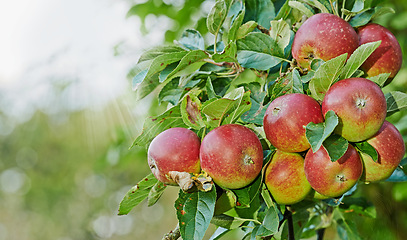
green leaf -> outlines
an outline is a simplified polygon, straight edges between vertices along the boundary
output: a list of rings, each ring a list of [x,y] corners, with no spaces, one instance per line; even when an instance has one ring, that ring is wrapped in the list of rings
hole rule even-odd
[[[318,8],[321,12],[322,13],[330,13],[330,12],[322,3],[317,0],[306,0],[305,2],[316,8]]]
[[[220,97],[216,94],[216,93],[213,86],[212,81],[210,76],[208,76],[205,87],[207,94],[209,99],[218,98]]]
[[[233,22],[228,33],[228,41],[234,41],[238,38],[239,32],[240,29],[243,22],[244,17],[245,13],[245,9],[241,10]]]
[[[244,50],[267,54],[270,55],[280,57],[284,57],[284,51],[273,38],[270,37],[270,36],[263,33],[255,32],[251,32],[253,33],[249,33],[245,38],[237,40],[237,46],[238,50]]]
[[[228,215],[222,214],[221,215],[217,215],[212,217],[211,223],[217,226],[227,229],[234,229],[239,228],[242,224],[246,222],[253,221],[252,219],[247,219],[236,217],[232,217]]]
[[[312,122],[308,123],[306,127],[306,135],[307,139],[311,146],[313,152],[315,152],[319,150],[323,143],[332,133],[339,122],[338,118],[334,111],[331,110],[326,113],[324,122],[316,124]]]
[[[242,50],[237,52],[237,60],[242,67],[255,69],[260,70],[267,70],[273,67],[282,62],[282,59],[268,54],[251,51]]]
[[[264,115],[266,111],[269,104],[263,105],[264,99],[267,93],[263,92],[263,100],[259,102],[252,98],[251,99],[251,106],[250,110],[243,114],[241,118],[244,122],[249,123],[253,123],[257,125],[263,125],[263,121]]]
[[[368,143],[367,141],[362,141],[364,142],[359,142],[355,143],[356,148],[361,152],[362,152],[370,156],[374,162],[377,162],[378,160],[378,154],[375,148]]]
[[[286,77],[281,79],[277,82],[275,84],[272,90],[272,95],[273,99],[288,93],[304,93],[303,89],[303,85],[301,79],[301,77],[297,69],[294,69],[293,71],[289,73]]]
[[[349,144],[347,140],[339,135],[333,134],[332,134],[323,142],[323,146],[326,150],[332,162],[334,162],[341,158],[346,152],[348,148]]]
[[[364,1],[366,0],[355,0],[353,7],[351,11],[352,12],[358,12],[364,9]]]
[[[119,215],[124,215],[128,214],[131,210],[149,196],[149,192],[158,181],[151,172],[149,175],[144,178],[138,183],[128,191],[120,203],[119,210]]]
[[[208,16],[206,21],[209,32],[215,35],[217,35],[222,27],[223,24],[227,15],[228,10],[225,1],[221,0],[218,0],[213,7],[210,12]]]
[[[387,104],[387,114],[390,115],[394,113],[404,109],[407,108],[407,94],[399,91],[392,91],[387,93],[386,92],[385,96]]]
[[[239,27],[236,34],[236,40],[241,39],[245,37],[255,29],[259,25],[254,21],[248,21]]]
[[[314,15],[314,13],[307,7],[306,6],[306,5],[300,2],[294,1],[289,1],[289,6],[298,10],[308,17],[308,18]]]
[[[205,46],[204,39],[201,34],[197,30],[193,29],[188,29],[184,31],[179,42],[181,44],[187,48],[191,50],[205,50]]]
[[[209,57],[205,51],[199,50],[193,50],[184,55],[179,63],[175,69],[169,74],[168,73],[167,79],[170,79],[175,76],[180,75],[185,75],[185,73],[180,74],[181,71],[186,69],[190,66],[192,66],[192,71],[191,68],[187,75],[190,71],[191,73],[197,70],[204,64],[203,60],[209,58]]]
[[[309,81],[309,88],[311,92],[313,98],[319,100],[323,100],[326,93],[332,84],[336,81],[340,74],[342,70],[346,60],[348,54],[345,53],[322,64],[315,73],[313,78]]]
[[[274,5],[272,1],[256,0],[246,0],[245,3],[246,10],[245,21],[249,21],[251,20],[255,21],[260,25],[268,29],[270,28],[270,21],[274,19],[275,15],[275,10]]]
[[[207,192],[198,191],[191,193],[186,193],[180,190],[178,199],[175,202],[175,206],[179,223],[180,228],[180,232],[183,239],[190,239],[199,240],[203,238],[213,216],[216,199],[216,188],[212,188],[212,190]]]
[[[359,237],[355,222],[348,220],[341,212],[339,208],[334,208],[333,215],[334,218],[337,224],[337,230],[339,235],[341,239],[358,240],[362,239]]]
[[[178,46],[172,45],[168,45],[170,46],[159,46],[148,50],[144,52],[143,53],[140,57],[138,63],[140,63],[148,60],[152,60],[159,56],[166,54],[180,52],[186,52],[184,49]]]
[[[153,118],[151,117],[146,119],[143,126],[143,130],[141,134],[136,138],[132,145],[132,146],[143,146],[147,147],[147,146],[152,140],[156,136],[163,131],[169,128],[180,127],[187,127],[182,119],[180,110],[180,106],[175,106],[158,116]]]
[[[149,191],[147,202],[148,200],[148,205],[149,207],[152,206],[159,200],[167,186],[167,185],[159,181],[157,181],[155,185],[151,188],[150,193]]]
[[[368,23],[369,23],[372,18],[373,14],[374,16],[375,11],[374,9],[371,9],[367,10],[357,14],[353,17],[351,19],[349,22],[350,25],[355,28],[366,25]]]
[[[358,198],[353,197],[351,198],[346,198],[342,199],[341,203],[339,206],[342,212],[348,213],[357,214],[360,216],[365,216],[373,218],[376,218],[376,209],[374,205],[372,203],[368,202],[366,198],[362,197],[358,197]]]
[[[340,76],[340,79],[346,79],[351,77],[356,71],[365,61],[379,46],[381,42],[382,41],[378,41],[376,42],[370,42],[362,45],[357,48],[351,55],[346,63]]]
[[[256,180],[246,187],[240,189],[236,189],[232,190],[235,195],[237,196],[237,200],[236,207],[239,208],[248,208],[256,196],[259,192],[261,187],[262,177],[260,176],[256,178]]]
[[[390,75],[390,73],[381,73],[381,74],[371,77],[366,78],[374,82],[380,86],[381,87],[383,87],[385,83]]]
[[[285,21],[281,19],[279,20],[274,20],[270,22],[271,26],[270,34],[271,38],[275,41],[280,48],[281,49],[283,49],[290,44],[290,28],[289,24]]]
[[[264,218],[263,223],[262,221],[262,226],[273,233],[274,233],[278,232],[279,222],[280,222],[279,215],[277,209],[273,207],[269,207]]]
[[[186,125],[194,129],[198,130],[205,126],[205,124],[202,118],[201,113],[202,102],[199,100],[197,96],[199,92],[200,91],[197,92],[191,92],[183,98],[180,109],[181,109],[181,115],[183,120]]]
[[[184,89],[179,87],[179,78],[174,78],[164,85],[164,86],[161,90],[158,96],[158,100],[160,104],[165,101],[170,103],[173,105],[177,105],[182,96]]]
[[[398,168],[395,169],[395,170],[389,178],[384,181],[391,182],[407,182],[407,176],[402,169]]]
[[[289,6],[289,2],[290,1],[286,0],[284,4],[281,7],[278,13],[277,12],[277,16],[273,19],[277,20],[281,20],[280,19],[286,20],[288,17],[291,11],[291,7]]]
[[[212,59],[216,62],[237,62],[236,58],[237,52],[237,47],[235,42],[230,42],[221,53],[215,53],[212,57]]]
[[[386,7],[379,6],[375,7],[375,11],[373,15],[372,14],[372,19],[374,19],[383,15],[391,13],[392,14],[396,13],[394,12],[396,11],[392,8],[390,7]]]
[[[167,53],[154,58],[145,77],[145,81],[150,79],[156,74],[162,71],[169,65],[175,62],[177,62],[181,60],[188,52],[184,51],[180,52]]]

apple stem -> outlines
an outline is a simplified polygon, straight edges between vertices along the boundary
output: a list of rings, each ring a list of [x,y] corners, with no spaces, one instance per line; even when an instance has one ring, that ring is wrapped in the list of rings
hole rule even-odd
[[[293,223],[292,213],[288,206],[286,206],[286,210],[284,214],[285,219],[286,218],[288,226],[288,240],[295,240],[294,230]]]

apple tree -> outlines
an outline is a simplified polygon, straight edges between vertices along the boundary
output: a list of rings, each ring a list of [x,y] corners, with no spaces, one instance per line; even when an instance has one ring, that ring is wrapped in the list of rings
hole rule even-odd
[[[371,22],[380,15],[395,13],[392,8],[375,5],[375,1],[291,0],[274,2],[265,0],[217,0],[206,18],[206,35],[195,29],[185,29],[181,37],[172,44],[155,47],[143,53],[132,71],[132,86],[138,100],[155,93],[158,103],[168,106],[164,112],[145,120],[142,133],[134,140],[132,147],[143,147],[148,149],[147,163],[153,171],[127,192],[119,206],[119,215],[127,214],[142,201],[147,200],[149,206],[156,204],[167,187],[179,187],[179,197],[173,202],[179,224],[175,229],[164,235],[163,239],[202,239],[211,223],[218,228],[210,239],[227,239],[230,232],[239,232],[243,239],[297,239],[314,237],[323,239],[326,227],[334,226],[340,239],[362,239],[354,223],[348,219],[350,213],[369,218],[376,218],[375,208],[367,199],[354,196],[361,184],[380,181],[395,182],[407,181],[402,165],[406,164],[404,141],[399,131],[386,118],[407,107],[407,94],[399,91],[384,92],[383,88],[391,83],[401,66],[401,48],[393,34],[387,29]]]

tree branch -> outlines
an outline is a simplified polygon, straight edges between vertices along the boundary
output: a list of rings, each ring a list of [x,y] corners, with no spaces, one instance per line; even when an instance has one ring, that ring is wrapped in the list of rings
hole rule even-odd
[[[286,205],[286,211],[284,213],[284,217],[286,218],[288,226],[288,240],[295,240],[295,237],[293,223],[292,213],[290,209]]]
[[[178,223],[176,227],[176,228],[163,236],[162,240],[177,240],[181,235]]]

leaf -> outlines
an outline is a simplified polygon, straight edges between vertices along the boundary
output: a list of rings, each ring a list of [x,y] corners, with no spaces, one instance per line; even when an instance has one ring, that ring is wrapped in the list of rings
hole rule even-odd
[[[274,20],[270,22],[271,26],[270,35],[272,39],[276,42],[278,46],[282,49],[289,45],[290,41],[290,28],[289,24],[285,21],[281,19],[279,20]]]
[[[369,9],[367,10],[357,14],[353,17],[351,19],[349,22],[350,25],[355,28],[366,25],[368,23],[369,23],[372,18],[372,17],[375,12],[375,10],[373,9]]]
[[[308,8],[303,3],[295,1],[289,1],[289,6],[298,10],[308,17],[308,18],[314,15],[314,13]]]
[[[265,113],[269,104],[263,105],[263,101],[259,102],[258,103],[255,99],[251,98],[251,106],[250,110],[243,114],[241,118],[244,122],[249,123],[253,123],[257,125],[262,125],[264,116]],[[263,91],[263,100],[266,95],[265,91],[264,93]]]
[[[181,44],[187,48],[191,50],[205,50],[205,45],[204,40],[201,34],[197,30],[193,29],[188,29],[184,31],[179,42]]]
[[[284,78],[276,82],[272,90],[272,95],[273,99],[283,95],[285,94],[294,93],[304,93],[303,90],[303,85],[301,79],[301,77],[297,69],[294,69],[293,72],[288,73],[288,75]]]
[[[273,207],[269,207],[264,218],[263,223],[262,221],[262,226],[273,233],[279,232],[278,231],[278,229],[280,220],[279,215],[277,209]]]
[[[205,124],[203,121],[201,114],[201,110],[202,104],[200,100],[198,98],[196,93],[195,92],[191,92],[183,98],[181,105],[181,115],[183,120],[186,125],[194,129],[198,130],[205,126]]]
[[[381,74],[371,77],[366,78],[374,82],[380,86],[381,87],[383,87],[385,83],[390,75],[390,73],[381,73]]]
[[[254,221],[250,219],[245,219],[237,217],[232,217],[228,215],[222,214],[221,215],[217,215],[212,217],[211,223],[217,226],[227,229],[235,229],[239,227],[244,223],[250,221]]]
[[[212,84],[212,81],[210,76],[208,76],[205,87],[207,94],[209,99],[217,98],[219,97],[216,93]]]
[[[354,4],[352,8],[351,12],[358,12],[364,9],[364,1],[366,0],[355,0]]]
[[[253,33],[249,33],[245,38],[237,40],[237,46],[238,50],[242,51],[243,50],[251,51],[259,53],[263,53],[274,56],[280,57],[284,57],[284,53],[283,48],[279,47],[278,43],[272,38],[268,35],[262,33],[256,32],[251,32]]]
[[[357,48],[351,55],[346,63],[340,76],[340,79],[346,79],[351,77],[356,71],[365,61],[379,46],[381,42],[382,41],[378,41],[376,42],[370,42],[362,45]]]
[[[372,19],[374,19],[381,16],[389,13],[394,14],[395,12],[396,11],[392,8],[390,7],[386,7],[378,6],[376,8],[375,6],[375,11],[373,15],[372,14]]]
[[[185,50],[178,46],[172,45],[168,45],[170,46],[159,46],[148,50],[144,52],[143,53],[140,57],[138,63],[140,63],[148,60],[152,60],[159,56],[170,53],[182,52],[186,52]]]
[[[341,158],[346,152],[348,148],[349,144],[347,140],[339,135],[333,134],[332,134],[323,142],[323,146],[326,150],[332,162],[334,162]]]
[[[133,146],[147,146],[152,140],[156,136],[163,131],[169,128],[180,127],[187,127],[181,117],[180,106],[174,106],[158,116],[153,118],[151,117],[146,119],[143,126],[143,130],[141,134],[136,138],[132,145]]]
[[[180,190],[178,199],[175,202],[175,206],[179,223],[180,228],[180,232],[183,239],[190,239],[199,240],[203,238],[213,216],[216,199],[216,188],[212,188],[212,190],[207,192],[198,191],[191,193],[186,193]]]
[[[262,180],[261,176],[258,176],[251,184],[246,187],[239,189],[232,189],[233,193],[237,196],[237,200],[236,207],[239,208],[248,208],[260,190]]]
[[[177,52],[169,53],[158,56],[157,57],[153,59],[147,73],[144,80],[148,80],[158,73],[165,69],[168,65],[172,64],[172,63],[180,61],[188,52],[184,51],[182,52]]]
[[[384,181],[391,182],[407,182],[407,176],[402,169],[398,168],[395,169],[395,170],[389,178]]]
[[[165,101],[170,103],[173,105],[177,105],[184,91],[184,89],[179,87],[179,78],[174,78],[166,84],[164,86],[161,90],[158,96],[158,100],[160,104]]]
[[[236,33],[236,40],[241,39],[245,37],[254,30],[258,26],[257,22],[253,21],[248,21],[239,27]]]
[[[334,208],[333,215],[334,219],[336,220],[337,226],[338,235],[339,235],[341,239],[355,240],[359,240],[361,239],[358,234],[357,227],[356,229],[356,224],[352,221],[347,220],[347,218],[343,215],[339,209],[340,208]]]
[[[228,41],[234,41],[238,38],[239,32],[239,31],[242,26],[241,27],[244,18],[245,12],[244,8],[243,10],[241,10],[233,22],[228,33]]]
[[[339,122],[338,118],[334,111],[331,110],[326,113],[324,122],[316,124],[312,122],[308,123],[306,127],[306,135],[307,139],[311,146],[313,152],[315,152],[319,150],[323,143],[332,133]]]
[[[330,12],[322,3],[317,0],[307,0],[309,1],[305,1],[312,6],[316,7],[317,8],[322,12],[320,13],[330,13]]]
[[[368,202],[366,198],[362,197],[354,197],[350,198],[346,198],[342,199],[341,203],[339,206],[342,212],[347,213],[357,214],[361,216],[365,216],[373,218],[376,218],[376,209],[374,205],[372,203]]]
[[[210,12],[208,16],[206,21],[209,32],[215,35],[217,35],[219,32],[224,22],[227,15],[227,7],[225,1],[221,0],[218,0],[213,7]]]
[[[167,185],[159,181],[156,182],[156,183],[151,189],[148,195],[148,207],[153,206],[159,199],[163,193],[167,186]]]
[[[146,198],[148,197],[150,191],[153,187],[158,181],[154,176],[152,173],[150,173],[138,183],[128,191],[120,203],[119,210],[119,215],[125,215],[129,213],[132,209],[140,203]]]
[[[396,112],[404,109],[407,108],[407,94],[399,91],[392,91],[387,93],[386,92],[385,96],[387,104],[387,114],[390,115]]]
[[[378,154],[375,148],[366,141],[362,141],[364,142],[359,142],[355,143],[356,148],[361,152],[362,152],[370,156],[374,162],[377,162],[378,160]]]
[[[216,62],[237,62],[236,57],[237,51],[237,47],[235,42],[230,42],[221,53],[215,53],[212,57],[212,59]]]
[[[277,20],[281,20],[280,19],[286,20],[288,17],[291,11],[291,7],[289,5],[289,1],[287,0],[281,7],[278,13],[277,12],[277,16],[273,19]]]
[[[251,68],[259,70],[267,70],[273,67],[282,62],[282,59],[274,56],[262,53],[251,51],[241,50],[243,51],[238,51],[237,56],[237,60],[242,67],[247,68]]]
[[[323,98],[330,87],[338,78],[342,70],[346,60],[347,54],[345,53],[322,64],[315,73],[313,78],[309,81],[309,88],[311,91],[312,97],[318,100],[323,100]]]
[[[275,15],[275,10],[274,5],[272,1],[256,0],[247,0],[245,1],[246,13],[244,21],[248,21],[252,20],[256,22],[267,29],[271,28],[270,27],[270,21],[274,19]]]
[[[167,79],[170,79],[175,76],[179,75],[181,71],[186,69],[188,66],[192,66],[193,64],[194,68],[190,71],[193,72],[197,70],[204,64],[202,61],[207,58],[209,58],[209,57],[206,52],[205,52],[201,50],[192,50],[194,51],[190,51],[184,56],[183,56],[181,60],[175,69],[169,74],[168,73]],[[181,75],[185,75],[186,74],[181,74]]]

